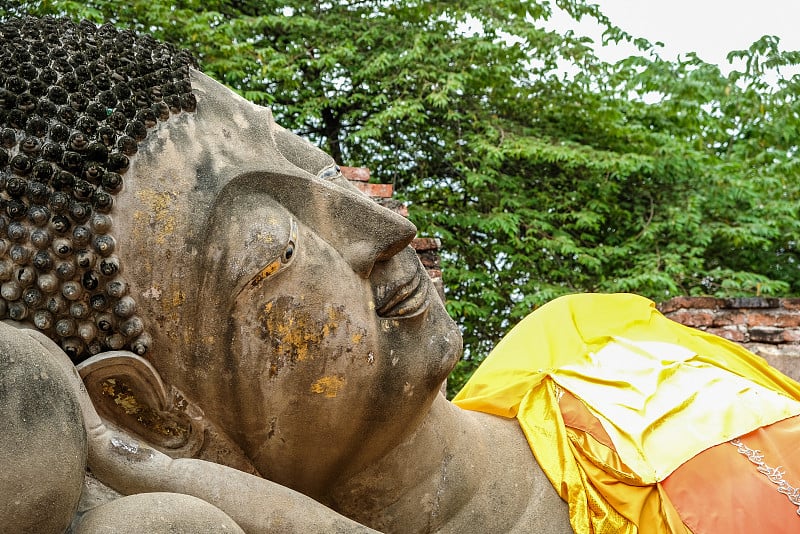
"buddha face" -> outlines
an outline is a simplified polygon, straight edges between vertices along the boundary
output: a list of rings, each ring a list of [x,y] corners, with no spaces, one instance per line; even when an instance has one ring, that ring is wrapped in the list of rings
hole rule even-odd
[[[163,124],[142,143],[119,203],[134,207],[119,225],[120,254],[126,254],[132,291],[139,295],[143,314],[153,318],[154,352],[148,356],[164,377],[193,399],[243,450],[263,476],[320,498],[339,477],[352,474],[396,445],[418,425],[460,352],[461,340],[455,324],[449,319],[414,251],[407,246],[416,230],[408,221],[364,197],[342,178],[328,156],[275,125],[268,110],[252,105],[203,75],[192,73],[192,85],[197,98],[197,112]],[[154,257],[152,249],[167,252]]]

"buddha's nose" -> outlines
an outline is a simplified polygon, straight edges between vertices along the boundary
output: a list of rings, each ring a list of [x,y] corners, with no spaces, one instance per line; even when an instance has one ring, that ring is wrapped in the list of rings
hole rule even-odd
[[[396,255],[408,245],[416,234],[416,227],[407,219],[375,203],[368,198],[365,203],[354,203],[350,206],[343,206],[336,210],[335,217],[343,227],[334,239],[337,243],[332,243],[357,274],[363,278],[369,277],[376,262],[385,261]]]

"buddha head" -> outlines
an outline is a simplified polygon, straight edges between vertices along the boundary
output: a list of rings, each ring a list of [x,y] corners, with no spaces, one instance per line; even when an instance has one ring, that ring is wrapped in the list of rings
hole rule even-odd
[[[79,368],[100,414],[109,421],[175,456],[195,456],[249,470],[312,495],[320,495],[341,476],[356,471],[398,443],[419,424],[460,352],[461,340],[409,244],[416,230],[406,219],[374,203],[351,186],[327,154],[275,124],[269,109],[258,107],[198,71],[190,54],[133,32],[57,19],[24,19],[3,23],[0,67],[0,316],[22,327],[38,329],[59,344]]]

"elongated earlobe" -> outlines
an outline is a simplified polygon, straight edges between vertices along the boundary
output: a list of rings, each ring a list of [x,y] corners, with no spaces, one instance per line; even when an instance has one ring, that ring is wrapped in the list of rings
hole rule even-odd
[[[148,361],[133,353],[126,351],[112,351],[96,355],[79,364],[77,368],[98,413],[107,423],[130,432],[171,457],[178,458],[195,457],[203,446],[205,433],[205,423],[202,411],[185,399],[181,393],[174,388],[166,388],[156,370]]]
[[[98,415],[108,426],[129,432],[153,447],[173,458],[195,458],[226,465],[251,474],[259,474],[239,446],[220,430],[213,422],[208,420],[202,410],[173,386],[166,386],[155,368],[145,359],[129,351],[110,351],[93,356],[76,366]]]

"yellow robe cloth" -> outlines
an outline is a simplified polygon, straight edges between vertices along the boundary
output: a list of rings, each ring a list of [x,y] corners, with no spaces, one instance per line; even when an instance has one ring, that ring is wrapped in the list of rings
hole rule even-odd
[[[658,483],[682,463],[703,450],[758,428],[800,413],[800,385],[767,365],[765,361],[731,342],[663,318],[650,300],[631,294],[579,294],[556,299],[524,318],[495,348],[453,402],[460,407],[518,419],[539,464],[570,507],[571,525],[578,532],[687,532]],[[559,407],[561,390],[566,390],[583,402],[608,433],[616,450],[610,450],[586,433],[565,427]]]

